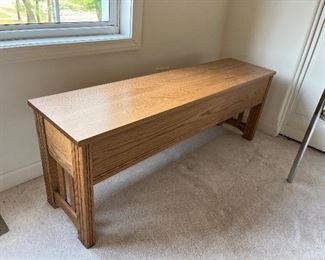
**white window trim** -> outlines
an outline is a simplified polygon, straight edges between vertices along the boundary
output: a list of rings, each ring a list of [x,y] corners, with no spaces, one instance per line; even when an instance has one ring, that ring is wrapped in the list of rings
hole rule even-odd
[[[0,64],[40,60],[58,58],[95,54],[115,52],[131,50],[136,50],[141,47],[142,29],[143,0],[121,0],[120,7],[120,15],[119,34],[105,35],[97,35],[69,37],[64,37],[36,39],[13,40],[7,41],[0,41]]]

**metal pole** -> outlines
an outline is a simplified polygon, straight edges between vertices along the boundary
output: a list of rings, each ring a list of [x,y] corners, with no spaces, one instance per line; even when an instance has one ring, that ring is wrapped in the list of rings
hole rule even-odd
[[[287,179],[287,180],[291,184],[296,173],[296,170],[300,163],[307,148],[311,138],[316,126],[318,119],[319,121],[320,116],[325,104],[325,88],[320,99],[307,130],[307,131],[301,144],[298,152],[291,169]]]

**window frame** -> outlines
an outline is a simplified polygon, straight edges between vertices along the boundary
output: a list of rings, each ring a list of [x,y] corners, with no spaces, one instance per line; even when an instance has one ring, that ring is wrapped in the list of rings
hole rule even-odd
[[[109,0],[109,21],[89,22],[76,22],[54,23],[44,23],[22,24],[7,24],[9,25],[0,24],[0,41],[20,40],[37,39],[41,39],[55,37],[66,37],[81,36],[104,35],[110,35],[119,33],[120,5],[120,0]]]
[[[9,65],[13,64],[47,60],[81,56],[99,54],[103,54],[128,51],[135,51],[141,49],[142,39],[142,24],[144,0],[120,0],[120,11],[119,26],[120,30],[119,34],[99,36],[64,37],[56,38],[33,39],[23,40],[16,40],[0,41],[0,65]]]

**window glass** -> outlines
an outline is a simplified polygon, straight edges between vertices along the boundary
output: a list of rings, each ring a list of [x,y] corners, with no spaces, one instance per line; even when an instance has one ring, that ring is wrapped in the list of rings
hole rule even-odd
[[[0,0],[0,25],[28,24],[49,23],[67,23],[90,22],[109,22],[109,0]]]

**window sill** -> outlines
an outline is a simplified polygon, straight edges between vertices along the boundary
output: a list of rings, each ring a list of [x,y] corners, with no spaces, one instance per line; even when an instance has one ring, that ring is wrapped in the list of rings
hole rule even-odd
[[[121,34],[115,35],[92,36],[74,37],[54,38],[8,41],[0,42],[0,64],[7,63],[12,63],[30,61],[77,56],[124,51],[132,50],[136,50],[140,48],[140,41]]]

